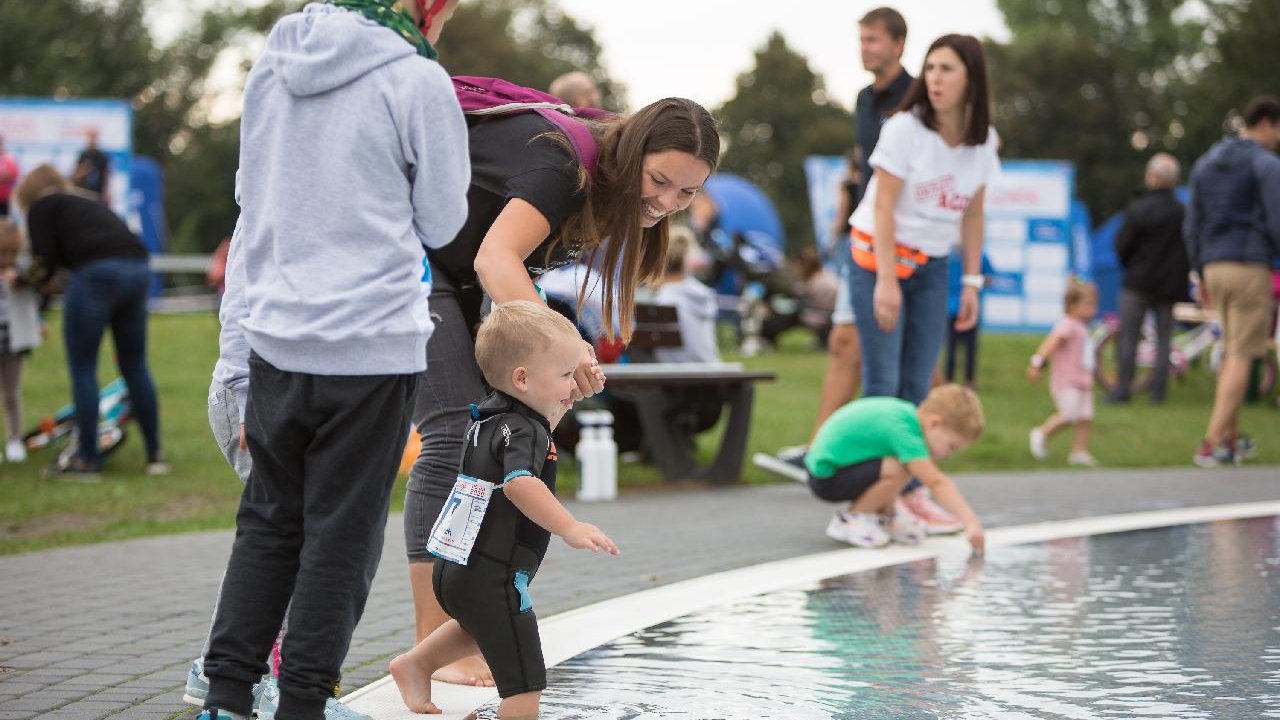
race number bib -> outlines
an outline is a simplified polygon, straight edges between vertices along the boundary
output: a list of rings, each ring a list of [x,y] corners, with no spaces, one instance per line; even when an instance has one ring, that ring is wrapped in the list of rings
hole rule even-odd
[[[460,473],[450,494],[435,523],[428,539],[427,550],[437,557],[463,565],[467,565],[469,556],[477,537],[492,494],[495,488],[495,484]]]

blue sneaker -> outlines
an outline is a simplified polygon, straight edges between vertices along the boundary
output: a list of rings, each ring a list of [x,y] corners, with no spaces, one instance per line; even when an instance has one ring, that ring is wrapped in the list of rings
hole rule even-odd
[[[279,704],[279,691],[277,680],[273,677],[268,676],[253,686],[253,714],[259,720],[274,720]]]
[[[183,696],[184,702],[196,706],[203,707],[209,688],[209,682],[203,671],[203,657],[194,660],[190,668],[187,678]]]
[[[351,709],[335,698],[331,698],[327,700],[324,715],[327,720],[373,720],[371,716],[359,713]]]

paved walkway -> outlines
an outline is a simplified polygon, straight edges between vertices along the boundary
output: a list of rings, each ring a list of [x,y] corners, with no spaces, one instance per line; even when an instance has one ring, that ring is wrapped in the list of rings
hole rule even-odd
[[[190,717],[195,711],[180,700],[187,667],[202,646],[217,585],[231,544],[232,531],[217,531],[88,546],[0,558],[0,720]],[[799,483],[713,490],[689,489],[626,494],[616,503],[596,505],[569,504],[575,514],[604,528],[625,551],[617,559],[572,551],[556,540],[534,588],[544,616],[654,586],[762,562],[829,550],[835,546],[821,534],[831,509],[814,501]],[[959,477],[961,486],[989,527],[1135,511],[1280,499],[1280,467],[1219,471],[1183,470],[1027,473]],[[383,677],[388,659],[413,643],[412,607],[403,552],[400,515],[388,522],[386,550],[369,602],[346,661],[344,692]]]

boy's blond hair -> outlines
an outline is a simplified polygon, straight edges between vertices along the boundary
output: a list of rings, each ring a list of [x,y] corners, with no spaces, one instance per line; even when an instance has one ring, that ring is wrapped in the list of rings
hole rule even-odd
[[[976,441],[984,431],[985,421],[983,409],[979,398],[972,389],[958,384],[950,383],[934,387],[919,407],[921,412],[935,414],[942,418],[942,426],[969,443]]]
[[[38,166],[25,175],[14,190],[14,196],[17,206],[22,213],[28,212],[32,204],[43,196],[53,193],[69,191],[73,186],[58,170],[51,165],[46,163]]]
[[[581,336],[572,323],[564,316],[541,303],[523,300],[516,300],[496,305],[482,323],[478,332],[475,345],[476,361],[489,385],[496,388],[505,383],[514,368],[523,365],[527,366],[533,358],[563,343],[581,341]]]

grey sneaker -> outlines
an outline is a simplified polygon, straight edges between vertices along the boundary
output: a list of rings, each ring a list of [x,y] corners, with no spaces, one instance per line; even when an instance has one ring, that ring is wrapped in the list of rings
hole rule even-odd
[[[189,670],[184,691],[183,701],[192,705],[203,707],[209,688],[209,682],[203,671],[203,657],[194,660]]]
[[[359,713],[351,709],[335,698],[331,698],[327,700],[324,715],[327,720],[373,720],[371,716]]]
[[[273,677],[268,676],[253,686],[253,714],[259,720],[274,720],[279,707],[279,691],[277,680]]]
[[[791,480],[802,483],[807,482],[808,474],[803,462],[803,454],[799,458],[789,457],[784,460],[780,455],[776,456],[765,453],[755,453],[752,458],[753,462],[757,466]]]

